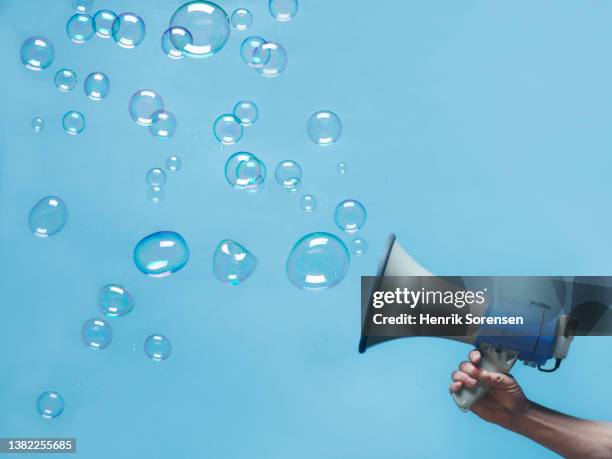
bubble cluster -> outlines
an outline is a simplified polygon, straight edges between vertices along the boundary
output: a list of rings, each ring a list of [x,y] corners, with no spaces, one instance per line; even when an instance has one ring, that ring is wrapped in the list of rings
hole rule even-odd
[[[301,182],[302,172],[300,165],[296,162],[292,160],[284,160],[277,165],[275,173],[275,178],[278,184],[290,191],[295,191]]]
[[[160,231],[147,236],[137,243],[133,252],[133,257],[136,267],[143,273],[151,277],[166,277],[182,269],[187,263],[189,259],[189,250],[186,242],[180,234],[172,231]]]
[[[52,42],[46,38],[38,36],[31,37],[24,41],[21,48],[21,59],[23,64],[29,69],[35,71],[40,71],[46,69],[53,63],[55,56],[55,51]]]
[[[31,123],[32,131],[35,133],[39,133],[43,130],[45,126],[45,122],[43,118],[41,117],[36,117],[32,119]]]
[[[34,235],[42,238],[46,238],[54,235],[60,232],[64,227],[68,219],[68,209],[64,201],[60,198],[56,196],[47,196],[38,201],[32,208],[28,217],[28,224],[31,231]]]
[[[184,51],[187,46],[193,44],[193,37],[189,31],[181,27],[171,27],[162,34],[161,45],[162,51],[169,57],[173,59],[182,59],[185,55]]]
[[[176,134],[178,127],[178,123],[174,114],[167,110],[158,110],[152,114],[151,119],[152,121],[149,127],[149,130],[152,136],[159,139],[166,139],[171,138]]]
[[[254,67],[257,72],[266,77],[275,77],[281,74],[286,68],[288,63],[288,59],[286,51],[284,47],[278,43],[272,42],[266,42],[254,50],[251,60],[262,65],[255,65]]]
[[[214,122],[213,131],[215,138],[224,145],[232,145],[239,141],[243,134],[243,128],[241,122],[236,116],[229,114],[225,114],[218,117]]]
[[[113,11],[103,9],[96,12],[93,18],[94,24],[94,29],[96,34],[101,38],[106,39],[112,37],[112,26],[117,16]]]
[[[255,271],[257,264],[257,259],[250,251],[240,244],[230,239],[227,239],[220,242],[216,247],[213,258],[213,272],[219,281],[232,285],[238,285],[244,281]]]
[[[64,92],[68,92],[72,90],[76,87],[77,83],[77,76],[74,71],[69,69],[63,68],[56,73],[54,81],[56,86],[59,91]]]
[[[147,172],[146,177],[146,181],[148,185],[155,186],[162,186],[166,184],[167,178],[166,173],[160,168],[152,168]]]
[[[326,110],[322,110],[313,114],[309,119],[307,123],[307,133],[309,137],[314,143],[322,146],[331,145],[338,141],[342,133],[342,123],[339,117],[333,112]]]
[[[253,19],[252,14],[248,9],[241,8],[236,10],[232,13],[231,22],[235,29],[239,31],[244,31],[249,29],[252,24]]]
[[[83,114],[77,111],[68,111],[64,116],[62,122],[63,127],[66,133],[70,135],[77,135],[81,133],[85,128],[86,123],[85,118]]]
[[[133,13],[122,13],[114,19],[111,29],[111,34],[115,42],[120,46],[127,49],[132,49],[139,45],[145,39],[145,23],[139,16]]]
[[[153,121],[152,116],[154,113],[164,108],[164,102],[162,97],[156,91],[149,89],[143,89],[134,93],[131,98],[128,106],[130,115],[135,122],[143,126],[147,126],[151,125]]]
[[[315,197],[313,195],[307,194],[302,197],[300,201],[300,207],[306,212],[311,212],[315,210],[317,206],[317,201]]]
[[[266,169],[264,163],[252,153],[246,152],[237,152],[229,157],[225,166],[225,176],[229,184],[238,189],[252,192],[256,192],[263,186],[266,175]]]
[[[103,73],[98,71],[89,74],[86,78],[84,84],[84,90],[86,95],[92,100],[98,101],[106,98],[110,91],[110,79]]]
[[[269,0],[268,4],[268,8],[270,13],[274,19],[280,22],[285,22],[289,21],[293,19],[297,13],[298,9],[298,0]]]
[[[257,106],[254,102],[245,100],[239,102],[235,105],[233,110],[233,114],[239,121],[242,126],[247,127],[253,125],[257,120],[259,115],[259,111]]]
[[[103,350],[111,344],[113,337],[112,329],[109,323],[102,319],[97,319],[93,318],[86,321],[83,325],[81,331],[81,336],[85,345],[90,348],[96,350]]]
[[[181,159],[178,156],[174,155],[170,155],[166,160],[166,167],[169,171],[173,172],[177,172],[181,169],[182,163]]]
[[[88,41],[95,34],[94,23],[93,19],[89,14],[77,13],[70,17],[66,25],[66,32],[69,38],[76,44],[82,44]]]
[[[135,303],[133,298],[129,291],[123,286],[115,284],[108,284],[101,288],[98,293],[97,299],[99,307],[103,314],[109,317],[119,317],[129,314],[132,310]]]
[[[159,334],[151,334],[145,341],[144,346],[145,354],[152,360],[157,361],[161,361],[166,360],[170,356],[172,348],[171,344],[168,338],[163,335]]]
[[[342,230],[349,233],[353,233],[362,228],[366,221],[366,209],[360,202],[353,199],[348,199],[339,203],[335,211],[335,221],[337,226]]]
[[[360,238],[356,238],[352,239],[350,243],[351,252],[355,255],[359,256],[365,254],[367,250],[367,243],[364,239]]]
[[[37,401],[37,411],[44,419],[54,419],[61,415],[65,407],[65,403],[63,398],[57,391],[46,391],[40,395]]]

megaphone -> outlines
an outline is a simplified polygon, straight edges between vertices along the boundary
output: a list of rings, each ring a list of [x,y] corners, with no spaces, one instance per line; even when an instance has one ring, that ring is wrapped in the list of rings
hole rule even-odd
[[[491,372],[508,373],[518,359],[545,372],[555,371],[567,355],[572,338],[572,320],[563,312],[571,295],[564,282],[547,282],[537,281],[532,278],[481,278],[477,279],[480,286],[485,282],[489,300],[486,305],[472,304],[467,312],[475,318],[485,318],[498,316],[508,308],[525,319],[524,324],[511,331],[506,327],[481,324],[476,319],[474,324],[463,327],[459,336],[440,336],[468,344],[479,349],[481,353],[479,367]],[[471,277],[436,277],[416,261],[397,241],[393,233],[388,238],[370,291],[362,294],[363,307],[362,330],[358,349],[360,353],[377,344],[404,336],[439,336],[426,327],[413,327],[411,335],[394,336],[376,335],[371,334],[372,323],[370,319],[377,310],[373,306],[373,292],[410,288],[415,290],[430,282],[425,279],[446,284],[455,289],[468,289]],[[489,387],[480,381],[475,387],[464,387],[452,396],[461,411],[469,411],[473,404],[485,395]],[[547,361],[553,357],[556,362],[553,368],[543,368]],[[438,314],[446,313],[439,309]]]

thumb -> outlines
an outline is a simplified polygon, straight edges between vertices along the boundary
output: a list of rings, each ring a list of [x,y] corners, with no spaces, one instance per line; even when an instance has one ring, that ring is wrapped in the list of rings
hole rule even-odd
[[[509,389],[516,385],[516,381],[512,376],[505,374],[497,372],[490,372],[486,370],[481,369],[476,379],[492,387],[502,389]]]

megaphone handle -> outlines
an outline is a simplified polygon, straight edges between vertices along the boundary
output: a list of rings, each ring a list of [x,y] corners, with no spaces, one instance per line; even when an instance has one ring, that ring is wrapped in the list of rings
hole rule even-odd
[[[479,349],[481,353],[481,359],[478,367],[491,372],[508,373],[518,358],[518,352],[495,348],[495,347],[486,343],[482,343]],[[461,410],[465,412],[469,411],[473,404],[479,400],[485,395],[489,388],[487,384],[479,382],[475,387],[464,387],[457,392],[452,394],[457,405]]]

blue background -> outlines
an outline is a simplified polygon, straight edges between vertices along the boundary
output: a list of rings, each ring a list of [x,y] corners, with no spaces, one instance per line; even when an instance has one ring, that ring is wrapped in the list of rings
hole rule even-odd
[[[241,6],[253,10],[254,22],[250,32],[233,32],[223,51],[212,59],[172,61],[163,55],[158,42],[178,1],[95,0],[94,10],[134,11],[146,21],[147,35],[141,46],[129,51],[97,36],[82,46],[71,43],[63,29],[72,12],[70,1],[4,1],[0,2],[0,40],[3,49],[0,100],[0,274],[2,319],[0,323],[0,435],[5,436],[75,436],[83,458],[331,458],[548,457],[551,453],[525,439],[459,411],[446,392],[451,372],[470,349],[456,342],[432,339],[398,340],[358,356],[360,275],[373,274],[387,233],[396,232],[402,245],[429,270],[438,274],[609,275],[611,213],[612,5],[601,1],[429,2],[306,0],[292,23],[275,23],[263,1],[221,1],[228,13]],[[333,222],[334,205],[349,196],[363,201],[369,216],[361,235],[370,243],[367,255],[352,259],[349,275],[339,286],[318,293],[297,290],[287,279],[283,268],[290,248],[299,237],[316,229],[339,233]],[[531,399],[577,416],[609,419],[610,338],[577,338],[561,371],[548,375],[518,365],[514,373]],[[181,232],[190,245],[192,257],[186,269],[166,279],[146,278],[131,261],[133,244],[149,233],[164,229]],[[98,288],[112,282],[127,286],[137,302],[131,315],[111,321],[116,338],[102,353],[88,350],[79,339],[82,322],[100,315],[95,301]],[[126,109],[130,94],[141,88],[157,89],[180,121],[178,135],[169,142],[158,141],[131,120]],[[258,257],[259,267],[247,282],[235,289],[220,283],[212,276],[212,252],[223,238],[237,239]],[[266,80],[241,62],[238,45],[252,32],[283,44],[290,55],[286,73]],[[240,149],[254,152],[268,165],[266,190],[253,196],[230,188],[222,175],[226,157]],[[220,148],[210,132],[214,119],[244,98],[259,104],[260,119],[234,148]],[[27,216],[32,204],[50,193],[63,197],[71,214],[65,230],[46,241],[28,231]],[[336,111],[345,123],[340,143],[320,149],[305,136],[306,118],[322,107]],[[54,66],[40,73],[27,70],[19,60],[20,43],[33,34],[51,38],[57,51]],[[183,170],[168,177],[165,202],[156,206],[147,201],[144,174],[172,153],[183,158]],[[305,183],[298,194],[287,193],[273,182],[272,169],[284,158],[301,162]],[[65,396],[66,411],[54,421],[43,420],[34,409],[38,394],[52,388]],[[144,338],[157,331],[172,339],[173,356],[161,364],[147,360],[142,349]],[[111,79],[111,94],[102,102],[89,101],[81,90],[84,76],[99,69]],[[60,117],[71,108],[85,113],[87,129],[76,138],[63,133]],[[54,88],[53,75],[63,66],[77,71],[80,86],[67,95]],[[299,210],[299,196],[314,193],[320,206],[312,215]],[[34,116],[45,117],[45,131],[33,135],[29,123]],[[340,177],[335,164],[346,160],[349,172]]]

